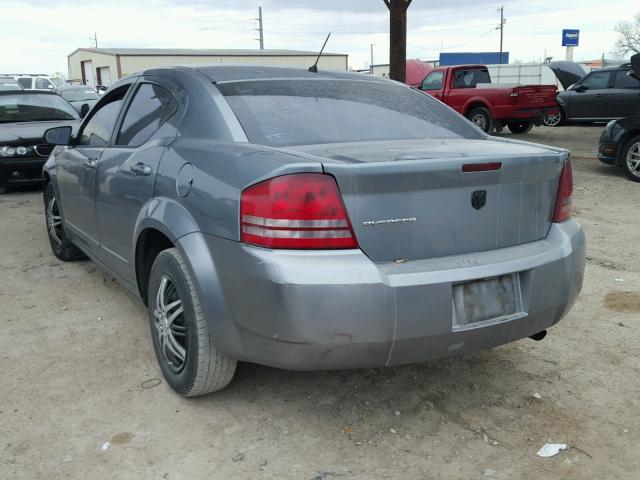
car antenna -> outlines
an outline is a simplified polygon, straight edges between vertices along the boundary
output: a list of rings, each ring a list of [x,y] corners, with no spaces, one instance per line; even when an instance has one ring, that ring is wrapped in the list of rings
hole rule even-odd
[[[319,72],[318,71],[317,65],[320,58],[326,45],[331,34],[331,32],[329,32],[319,53],[314,64],[310,67],[309,67],[308,71],[315,73]]]

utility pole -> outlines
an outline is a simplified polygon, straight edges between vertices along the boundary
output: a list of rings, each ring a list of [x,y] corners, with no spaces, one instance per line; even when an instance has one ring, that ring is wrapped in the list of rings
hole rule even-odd
[[[390,12],[390,63],[389,78],[401,82],[405,82],[406,70],[406,41],[407,19],[407,11],[412,0],[383,0]]]
[[[499,59],[499,63],[502,64],[503,56],[503,35],[504,25],[506,21],[504,18],[504,8],[505,7],[501,6],[500,11],[500,24],[498,28],[500,29],[500,48]]]
[[[94,47],[92,47],[98,49],[98,43],[97,34],[98,33],[94,32],[94,36],[89,38],[92,43],[93,41]]]
[[[260,49],[260,50],[264,50],[264,41],[263,22],[262,11],[262,7],[260,6],[258,10],[259,15],[257,19],[259,28],[255,29],[259,32],[259,39],[256,39],[259,41]]]
[[[371,43],[373,44],[370,44],[370,74],[373,74],[374,56],[373,52],[373,48],[375,44]]]

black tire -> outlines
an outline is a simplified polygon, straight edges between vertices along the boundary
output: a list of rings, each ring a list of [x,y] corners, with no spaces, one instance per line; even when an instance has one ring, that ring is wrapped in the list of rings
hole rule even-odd
[[[483,107],[477,107],[470,110],[467,114],[467,118],[473,123],[480,128],[486,133],[490,133],[493,128],[493,120],[490,113],[488,109]]]
[[[640,134],[627,142],[622,150],[622,153],[620,159],[622,165],[629,179],[636,182],[640,182]]]
[[[512,133],[517,134],[523,134],[528,132],[532,129],[534,125],[534,121],[521,121],[517,122],[510,122],[506,125]]]
[[[86,258],[83,252],[74,245],[69,238],[64,226],[58,207],[53,186],[50,182],[45,185],[43,196],[45,211],[45,223],[49,240],[54,254],[57,258],[63,261],[72,261]]]
[[[550,127],[556,127],[565,125],[566,121],[566,118],[563,110],[560,107],[558,115],[543,115],[543,125]]]
[[[163,251],[157,256],[151,269],[148,287],[148,302],[150,329],[157,360],[166,381],[176,393],[188,397],[198,396],[220,390],[228,385],[232,379],[236,368],[236,361],[219,352],[213,345],[212,338],[190,273],[179,251],[175,247]]]
[[[7,193],[8,189],[5,187],[0,187],[0,194],[4,194]]]

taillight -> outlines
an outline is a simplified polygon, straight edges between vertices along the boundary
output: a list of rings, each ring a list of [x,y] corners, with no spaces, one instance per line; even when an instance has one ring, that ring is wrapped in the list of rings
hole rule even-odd
[[[302,249],[350,249],[358,246],[341,196],[334,178],[328,175],[315,173],[301,173],[280,176],[259,183],[249,187],[242,192],[240,212],[241,241],[247,243],[270,248]]]
[[[554,222],[562,222],[569,219],[571,217],[573,184],[571,164],[569,159],[567,159],[561,172],[558,187],[554,212],[552,220]]]

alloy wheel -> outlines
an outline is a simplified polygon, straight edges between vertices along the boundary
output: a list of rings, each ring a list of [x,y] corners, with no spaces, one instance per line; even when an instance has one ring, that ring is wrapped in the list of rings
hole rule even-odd
[[[559,113],[555,114],[544,115],[543,120],[544,125],[547,126],[554,127],[552,126],[557,126],[561,121],[562,115]]]
[[[179,373],[183,370],[186,363],[187,353],[187,331],[182,301],[174,283],[167,275],[163,275],[157,292],[154,312],[156,333],[163,360],[173,373]]]
[[[628,170],[633,176],[640,178],[640,142],[635,142],[629,149],[627,153],[626,159]]]
[[[58,207],[56,199],[54,195],[49,201],[47,206],[46,215],[47,224],[49,232],[51,237],[59,247],[62,243],[63,229],[61,216]]]

